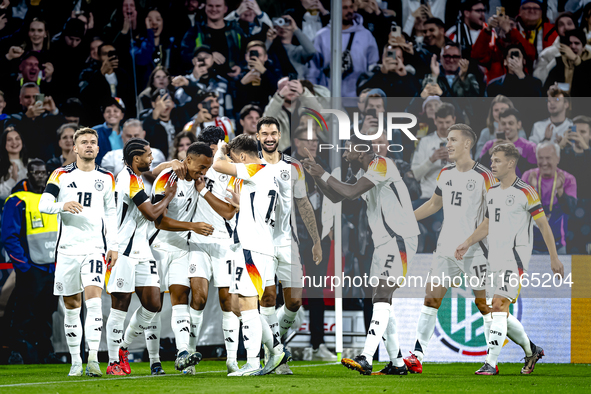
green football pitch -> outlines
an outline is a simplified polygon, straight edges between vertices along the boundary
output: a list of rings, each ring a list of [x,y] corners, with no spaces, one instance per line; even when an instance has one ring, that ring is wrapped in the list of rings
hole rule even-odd
[[[69,365],[38,365],[0,366],[0,393],[77,393],[92,394],[100,392],[123,393],[174,393],[193,392],[246,393],[252,392],[263,393],[337,393],[376,392],[437,393],[478,392],[488,394],[506,392],[531,392],[568,393],[591,392],[591,365],[553,364],[538,364],[533,375],[523,377],[519,372],[522,364],[499,364],[500,376],[475,376],[473,372],[482,365],[473,363],[435,364],[426,364],[422,375],[392,376],[363,376],[336,363],[302,362],[290,363],[294,376],[271,375],[267,376],[228,378],[225,372],[225,361],[203,361],[197,368],[198,374],[194,376],[181,375],[174,370],[173,362],[162,363],[167,375],[153,377],[149,375],[149,365],[145,363],[131,363],[132,375],[125,377],[68,377]],[[374,363],[374,371],[381,369],[384,363]],[[102,363],[103,373],[106,366]]]

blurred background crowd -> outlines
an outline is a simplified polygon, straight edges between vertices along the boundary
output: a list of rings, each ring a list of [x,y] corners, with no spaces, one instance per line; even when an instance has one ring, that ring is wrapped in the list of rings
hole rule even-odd
[[[91,127],[99,132],[99,164],[116,175],[123,168],[122,147],[132,137],[147,138],[154,153],[154,166],[168,159],[184,159],[184,152],[205,126],[216,125],[224,130],[227,141],[242,133],[254,135],[260,116],[273,116],[280,120],[282,134],[279,149],[299,159],[306,157],[306,147],[327,170],[347,177],[348,163],[333,169],[319,145],[331,138],[318,127],[310,140],[306,133],[307,117],[297,103],[303,98],[313,109],[327,108],[330,102],[331,48],[330,1],[326,0],[59,0],[0,0],[0,201],[19,191],[42,190],[49,172],[75,161],[73,134],[80,125]],[[419,123],[411,130],[419,140],[415,143],[396,130],[390,142],[384,134],[373,150],[395,160],[417,208],[432,196],[439,171],[447,164],[446,128],[457,122],[471,124],[479,139],[472,152],[474,159],[489,167],[491,148],[500,143],[513,143],[521,153],[517,174],[538,191],[549,218],[560,254],[591,254],[591,185],[589,181],[591,120],[586,98],[591,87],[591,0],[402,0],[342,0],[342,95],[347,111],[360,113],[358,129],[363,133],[374,133],[385,110],[417,114]],[[362,200],[343,205],[345,273],[365,272],[370,263],[373,247]],[[312,242],[301,220],[297,220],[302,260],[308,271],[330,272],[331,205],[307,175],[307,189],[323,239],[324,260],[319,267],[310,267]],[[15,213],[3,211],[1,239],[5,250],[0,267],[5,284],[7,272],[52,269],[21,257],[28,254],[18,242],[19,227],[14,227]],[[442,212],[421,222],[420,253],[433,253],[443,218]],[[311,296],[308,302],[313,349],[322,344],[324,302]],[[371,307],[362,289],[352,289],[347,308]],[[545,253],[543,240],[536,228],[534,252]],[[153,179],[147,172],[143,175],[148,187]],[[386,149],[391,144],[399,144],[405,149]]]

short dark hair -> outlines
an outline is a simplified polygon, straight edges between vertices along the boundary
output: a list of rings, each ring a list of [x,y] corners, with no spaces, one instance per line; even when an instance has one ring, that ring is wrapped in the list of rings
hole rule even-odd
[[[581,41],[583,47],[585,47],[586,43],[587,43],[586,34],[583,29],[576,29],[568,31],[565,32],[565,36],[566,40],[570,43],[570,37],[574,36],[575,37]]]
[[[103,41],[103,42],[97,49],[97,54],[100,60],[101,54],[101,50],[102,52],[103,47],[108,46],[112,46],[116,51],[116,48],[112,43]]]
[[[27,165],[27,171],[30,173],[32,170],[32,166],[42,166],[46,167],[46,163],[42,160],[38,158],[34,158],[30,160],[29,161]]]
[[[433,17],[428,19],[423,23],[423,25],[430,24],[434,24],[438,27],[442,29],[445,29],[445,25],[443,21],[442,20],[438,18]]]
[[[263,110],[258,106],[251,104],[247,104],[249,105],[244,106],[240,112],[239,115],[240,119],[244,120],[245,117],[252,111],[254,111],[258,113],[261,118],[263,115]]]
[[[209,145],[205,143],[201,142],[194,142],[188,147],[187,152],[186,151],[187,156],[192,155],[204,155],[210,158],[213,157],[213,152]]]
[[[504,50],[504,59],[506,59],[509,55],[511,51],[511,50],[516,49],[520,51],[524,59],[526,56],[525,50],[523,46],[519,43],[515,43],[507,46]]]
[[[499,144],[501,145],[497,145],[492,149],[491,156],[496,153],[500,152],[504,152],[505,156],[511,159],[515,159],[517,162],[521,156],[517,148],[512,144]]]
[[[233,151],[234,153],[238,154],[242,152],[255,156],[258,156],[258,145],[257,140],[245,134],[241,134],[233,139],[227,146],[228,152],[229,153]]]
[[[134,157],[143,155],[145,152],[145,147],[149,146],[149,142],[144,139],[140,138],[132,138],[128,140],[123,149],[124,161],[127,165],[131,165]]]
[[[440,106],[436,112],[435,117],[437,118],[441,118],[443,119],[449,116],[455,117],[455,108],[451,103],[447,103],[443,102]]]
[[[511,108],[508,108],[499,114],[499,120],[502,118],[506,118],[510,116],[515,116],[515,117],[517,121],[521,121],[521,116],[518,110],[510,107]]]
[[[225,134],[222,128],[217,126],[208,126],[202,130],[200,134],[197,137],[197,142],[201,142],[207,144],[208,146],[213,145],[217,145],[220,140],[223,141],[225,140]]]
[[[265,117],[260,118],[257,123],[257,133],[260,132],[262,126],[265,125],[269,126],[272,125],[276,125],[277,128],[279,132],[281,132],[279,123],[277,119],[273,117],[267,116],[263,116]]]
[[[460,123],[459,124],[455,124],[451,126],[448,128],[448,132],[453,131],[451,130],[456,130],[460,131],[463,136],[471,140],[471,147],[472,147],[476,144],[477,138],[476,134],[475,133],[470,126]]]
[[[581,124],[588,124],[591,130],[591,117],[583,115],[581,115],[574,117],[572,121],[574,125],[578,123]]]

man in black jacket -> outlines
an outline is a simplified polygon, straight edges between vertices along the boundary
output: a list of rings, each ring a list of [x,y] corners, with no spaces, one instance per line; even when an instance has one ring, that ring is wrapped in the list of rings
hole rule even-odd
[[[504,64],[507,70],[506,74],[491,81],[487,87],[486,94],[489,97],[495,97],[500,94],[510,97],[542,97],[542,84],[540,80],[532,76],[526,74],[524,67],[526,62],[525,57],[525,51],[520,44],[510,44],[505,50],[505,57]]]

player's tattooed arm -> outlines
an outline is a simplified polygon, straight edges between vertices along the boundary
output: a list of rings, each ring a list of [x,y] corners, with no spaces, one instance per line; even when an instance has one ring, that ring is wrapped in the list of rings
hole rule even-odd
[[[489,218],[485,217],[483,221],[477,228],[474,232],[465,242],[458,246],[455,252],[455,256],[458,260],[462,260],[464,255],[468,251],[469,247],[485,238],[488,234],[489,224]]]
[[[535,220],[535,221],[543,237],[545,243],[547,247],[551,260],[551,268],[554,274],[558,274],[562,278],[564,275],[564,267],[558,258],[555,242],[554,236],[548,222],[547,217],[544,215]]]
[[[435,193],[434,193],[430,199],[414,211],[415,217],[417,221],[421,220],[430,216],[434,214],[440,210],[443,205],[443,201],[441,196]]]
[[[224,174],[236,177],[237,173],[236,164],[232,163],[228,158],[227,154],[227,144],[223,141],[218,142],[218,148],[214,156],[213,165],[212,167],[214,170]]]
[[[298,207],[300,214],[308,232],[314,243],[313,250],[313,258],[317,265],[321,262],[322,258],[322,250],[320,242],[320,237],[318,233],[318,229],[316,220],[312,205],[307,197],[302,198],[296,198],[295,201]]]

